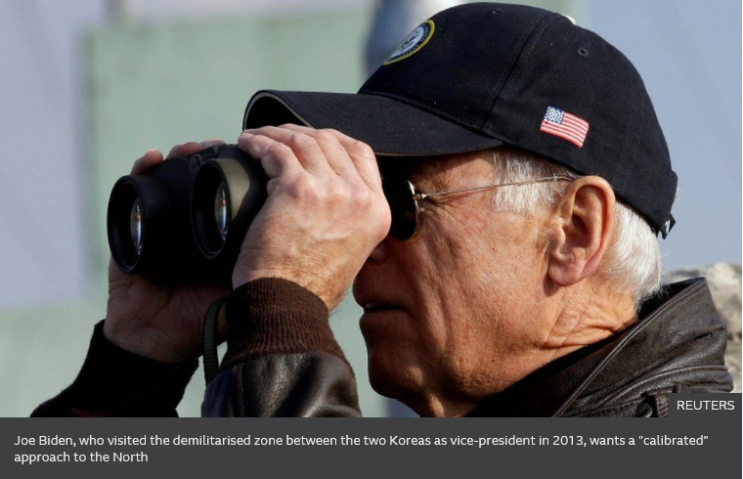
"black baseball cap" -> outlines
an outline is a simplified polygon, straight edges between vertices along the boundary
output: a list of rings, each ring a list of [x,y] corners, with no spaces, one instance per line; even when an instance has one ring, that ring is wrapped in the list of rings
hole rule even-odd
[[[598,175],[609,181],[619,199],[641,214],[655,231],[667,234],[674,222],[671,212],[678,180],[671,166],[667,144],[641,77],[628,58],[596,34],[575,25],[567,16],[527,6],[478,2],[455,7],[440,12],[417,27],[355,94],[263,90],[255,94],[248,104],[243,121],[243,129],[294,122],[318,128],[333,128],[370,145],[378,156],[435,156],[477,151],[507,145],[530,151],[585,175]]]

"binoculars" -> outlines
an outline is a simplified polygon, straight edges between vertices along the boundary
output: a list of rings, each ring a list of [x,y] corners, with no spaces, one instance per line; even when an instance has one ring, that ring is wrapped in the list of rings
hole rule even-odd
[[[244,237],[253,219],[265,202],[267,178],[259,161],[251,158],[234,145],[217,145],[185,157],[169,159],[154,167],[145,174],[123,176],[114,185],[109,201],[107,215],[107,234],[113,260],[122,272],[183,281],[229,280]]]

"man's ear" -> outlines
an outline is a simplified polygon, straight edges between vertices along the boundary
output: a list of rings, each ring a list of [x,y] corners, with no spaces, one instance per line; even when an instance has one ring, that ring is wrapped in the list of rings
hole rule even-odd
[[[556,207],[557,222],[554,226],[555,230],[548,248],[548,268],[547,273],[552,282],[560,286],[570,286],[590,276],[596,272],[612,240],[615,226],[615,214],[616,200],[613,190],[606,180],[597,176],[586,176],[571,182],[562,200]]]

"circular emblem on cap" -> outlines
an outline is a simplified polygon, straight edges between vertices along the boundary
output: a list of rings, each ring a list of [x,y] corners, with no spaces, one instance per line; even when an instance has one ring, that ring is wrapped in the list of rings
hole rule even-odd
[[[416,53],[427,44],[434,32],[435,28],[434,22],[430,20],[420,25],[409,34],[387,60],[382,65],[388,65],[407,58]]]

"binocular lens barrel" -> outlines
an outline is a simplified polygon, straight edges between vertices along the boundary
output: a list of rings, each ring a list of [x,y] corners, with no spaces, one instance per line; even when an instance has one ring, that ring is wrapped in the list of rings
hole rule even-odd
[[[144,212],[139,192],[141,186],[134,176],[128,176],[120,179],[116,184],[112,192],[108,210],[108,223],[107,227],[111,252],[114,260],[121,270],[125,272],[134,272],[141,268],[140,259],[145,241]]]
[[[264,202],[266,197],[265,187],[267,179],[259,162],[246,156],[242,152],[228,149],[219,157],[205,163],[197,173],[194,182],[192,197],[192,222],[196,243],[204,258],[221,262],[234,262],[239,252],[239,248],[250,224]]]
[[[110,249],[115,263],[123,272],[184,280],[211,281],[229,278],[245,234],[252,220],[265,201],[267,179],[259,162],[245,155],[236,145],[221,145],[181,158],[170,159],[159,164],[144,174],[124,176],[118,180],[113,189],[109,201],[107,227]]]
[[[228,193],[227,181],[218,165],[214,160],[204,164],[196,175],[191,200],[192,229],[194,234],[194,239],[201,254],[206,258],[211,260],[217,257],[223,248],[227,240],[231,221],[231,199]]]

